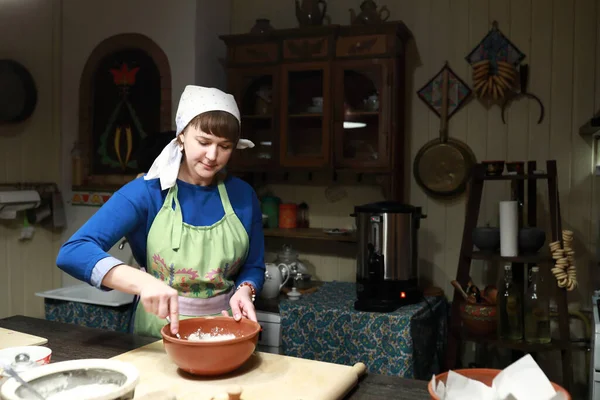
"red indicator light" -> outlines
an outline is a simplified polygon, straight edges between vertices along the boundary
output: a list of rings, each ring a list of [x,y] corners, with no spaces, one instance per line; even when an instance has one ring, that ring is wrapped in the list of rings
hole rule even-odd
[[[406,298],[406,293],[404,292],[400,292],[400,298]]]

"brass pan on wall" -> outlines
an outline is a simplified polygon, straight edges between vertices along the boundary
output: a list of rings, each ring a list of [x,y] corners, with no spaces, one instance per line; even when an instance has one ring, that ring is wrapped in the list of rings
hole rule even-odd
[[[433,197],[451,197],[459,195],[464,192],[470,177],[471,170],[476,161],[475,155],[465,143],[448,137],[448,71],[444,70],[443,75],[440,138],[432,140],[425,144],[417,154],[413,163],[413,174],[420,187],[429,195]]]
[[[21,122],[29,118],[35,109],[37,101],[37,92],[34,80],[28,70],[22,65],[14,60],[2,59],[0,62],[0,123],[16,123]]]

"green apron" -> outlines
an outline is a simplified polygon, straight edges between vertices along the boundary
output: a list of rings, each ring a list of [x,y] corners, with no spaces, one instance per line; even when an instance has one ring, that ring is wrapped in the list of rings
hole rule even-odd
[[[147,272],[177,290],[179,294],[179,306],[180,320],[203,315],[219,315],[222,310],[230,310],[229,301],[235,290],[234,278],[247,256],[249,245],[249,237],[243,225],[232,208],[224,183],[220,182],[217,187],[225,214],[222,219],[210,226],[195,227],[183,222],[181,208],[177,198],[177,185],[170,188],[165,200],[150,228],[147,241]],[[142,303],[138,302],[135,313],[134,334],[161,337],[160,331],[167,321],[145,311]]]

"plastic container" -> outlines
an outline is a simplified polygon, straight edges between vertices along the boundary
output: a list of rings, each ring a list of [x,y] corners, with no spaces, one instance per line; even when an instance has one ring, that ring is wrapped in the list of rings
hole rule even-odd
[[[291,203],[279,204],[279,228],[292,229],[297,227],[297,205]]]
[[[267,219],[266,228],[277,228],[279,224],[279,206],[281,201],[278,197],[272,196],[264,196],[261,201],[261,210],[264,215],[267,215]]]

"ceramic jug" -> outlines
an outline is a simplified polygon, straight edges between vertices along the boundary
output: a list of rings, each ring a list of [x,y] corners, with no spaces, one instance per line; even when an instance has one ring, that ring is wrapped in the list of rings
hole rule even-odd
[[[278,297],[280,291],[288,280],[290,276],[289,268],[284,264],[266,263],[265,280],[260,296],[265,299],[272,299]]]
[[[350,20],[351,24],[364,24],[381,23],[386,21],[389,17],[390,13],[386,6],[382,6],[378,11],[377,6],[373,0],[364,0],[360,6],[361,12],[357,15],[353,8],[349,10],[351,16]]]
[[[313,26],[322,25],[324,19],[328,19],[326,17],[327,3],[323,0],[301,0],[303,1],[296,0],[296,16],[300,26]]]

